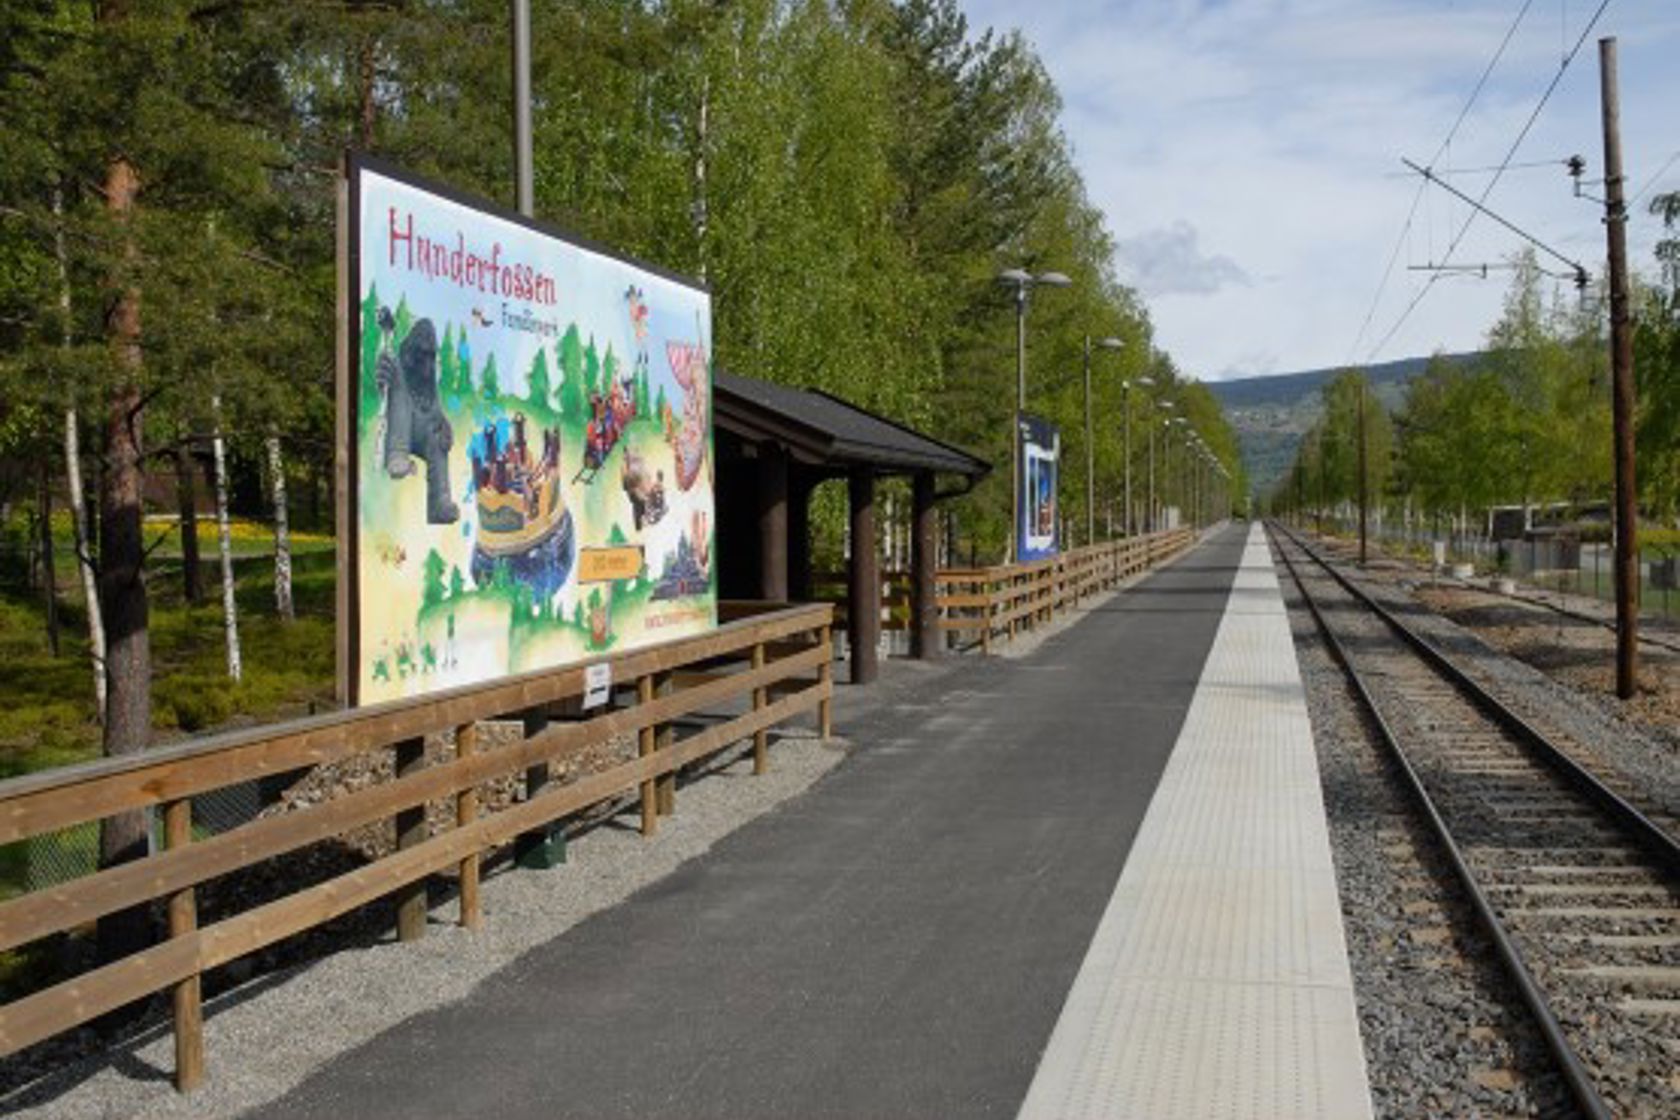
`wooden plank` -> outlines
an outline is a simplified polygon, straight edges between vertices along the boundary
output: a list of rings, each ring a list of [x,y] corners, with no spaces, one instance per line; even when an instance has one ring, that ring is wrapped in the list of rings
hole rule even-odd
[[[404,807],[444,797],[522,769],[541,758],[554,759],[581,747],[741,695],[759,684],[819,668],[826,660],[819,647],[808,647],[796,656],[769,661],[764,670],[733,674],[712,684],[669,695],[653,705],[616,711],[587,722],[557,724],[518,745],[425,769],[413,776],[355,791],[306,810],[263,819],[181,849],[125,864],[0,903],[0,952],[5,950],[330,837],[393,814]]]
[[[464,723],[494,718],[582,693],[585,666],[580,665],[451,690],[420,700],[408,700],[213,736],[183,744],[41,771],[0,782],[0,843],[7,843],[140,807],[154,805],[234,783],[311,766]],[[747,649],[753,645],[813,630],[833,619],[831,606],[809,604],[727,624],[700,637],[679,639],[609,658],[621,680]]]

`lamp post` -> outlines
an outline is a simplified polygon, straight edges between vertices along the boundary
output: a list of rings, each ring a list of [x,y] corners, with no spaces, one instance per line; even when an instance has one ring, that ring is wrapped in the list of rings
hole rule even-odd
[[[1155,443],[1156,427],[1153,416],[1150,423],[1149,472],[1149,531],[1153,532],[1159,530],[1159,515],[1166,484],[1167,466],[1165,445],[1163,445],[1161,476],[1161,493],[1158,497],[1156,479],[1156,460]],[[1175,408],[1175,403],[1169,399],[1156,402],[1157,407],[1169,411]],[[1170,416],[1162,419],[1161,425],[1163,429],[1170,428],[1171,424]]]
[[[1016,414],[1011,420],[1012,482],[1012,521],[1008,539],[1008,560],[1013,563],[1017,558],[1016,539],[1020,529],[1022,512],[1020,480],[1021,467],[1020,454],[1019,414],[1025,411],[1026,403],[1025,375],[1026,361],[1025,325],[1029,289],[1037,285],[1064,287],[1072,283],[1067,276],[1056,271],[1034,275],[1022,269],[1010,269],[998,274],[997,281],[1014,286],[1017,315],[1017,397]]]
[[[1129,396],[1131,381],[1123,381],[1125,464],[1125,534],[1128,538],[1135,533],[1137,524],[1136,513],[1133,498],[1132,477],[1131,416]],[[1155,382],[1148,375],[1137,378],[1137,385],[1153,389]]]
[[[1091,369],[1092,336],[1087,333],[1084,340],[1083,362],[1085,438],[1087,464],[1086,479],[1086,499],[1087,545],[1094,543],[1094,509],[1095,497],[1094,474],[1094,445],[1092,424]],[[1095,340],[1095,345],[1103,349],[1118,350],[1123,347],[1122,341],[1114,336]]]
[[[1180,443],[1178,464],[1177,469],[1173,472],[1177,486],[1177,497],[1180,504],[1178,508],[1181,520],[1188,514],[1189,497],[1187,481],[1188,430],[1180,432]],[[1174,415],[1169,422],[1180,429],[1187,429],[1188,421],[1183,415]],[[1170,461],[1171,446],[1169,442],[1167,455]]]

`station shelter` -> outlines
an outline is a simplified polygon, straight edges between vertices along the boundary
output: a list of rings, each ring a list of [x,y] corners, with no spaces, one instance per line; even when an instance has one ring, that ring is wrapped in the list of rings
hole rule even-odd
[[[846,612],[851,681],[862,684],[878,676],[882,589],[876,510],[877,480],[897,476],[911,479],[911,656],[933,658],[942,647],[936,598],[936,502],[965,492],[991,469],[989,462],[821,391],[800,389],[715,371],[714,388],[720,598],[775,603],[807,601],[814,597],[809,503],[814,488],[828,479],[847,480],[851,548],[846,571]]]

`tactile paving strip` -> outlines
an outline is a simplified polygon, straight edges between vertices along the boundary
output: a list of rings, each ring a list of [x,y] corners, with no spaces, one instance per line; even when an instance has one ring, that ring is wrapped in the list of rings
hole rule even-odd
[[[1308,713],[1284,607],[1262,529],[1251,529],[1227,607],[1179,738],[1019,1114],[1024,1118],[1119,1117],[1150,1118],[1321,1117],[1349,1120],[1371,1117],[1371,1105]]]

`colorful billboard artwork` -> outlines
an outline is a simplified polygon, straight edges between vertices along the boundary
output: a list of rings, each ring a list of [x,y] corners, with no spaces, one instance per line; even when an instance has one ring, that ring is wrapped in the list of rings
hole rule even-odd
[[[1016,555],[1019,562],[1029,562],[1053,556],[1057,551],[1059,444],[1059,429],[1047,421],[1022,413],[1018,415],[1019,465],[1021,506],[1017,528]]]
[[[342,395],[350,438],[350,545],[342,568],[349,585],[347,693],[351,703],[365,704],[429,693],[705,631],[716,625],[709,293],[697,284],[553,233],[523,219],[426,185],[378,161],[354,156],[350,166],[351,329],[349,386]]]

